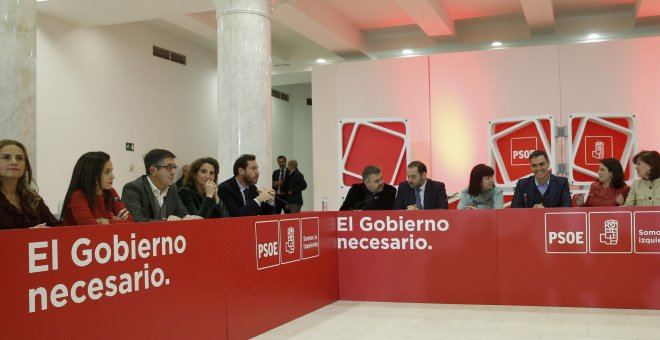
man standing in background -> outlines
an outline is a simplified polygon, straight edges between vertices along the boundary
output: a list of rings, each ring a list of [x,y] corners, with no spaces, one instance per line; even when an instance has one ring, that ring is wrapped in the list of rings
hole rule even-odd
[[[307,184],[302,173],[298,169],[298,162],[292,159],[288,162],[287,167],[288,175],[284,182],[282,190],[284,192],[286,204],[285,211],[287,214],[300,212],[303,202],[302,195],[302,191],[307,188]]]
[[[276,192],[276,196],[281,199],[276,199],[275,206],[275,214],[280,214],[284,208],[285,203],[283,202],[284,198],[284,194],[282,190],[283,185],[288,175],[287,164],[287,160],[285,156],[281,155],[277,157],[277,161],[279,169],[273,171],[272,178],[272,187]]]

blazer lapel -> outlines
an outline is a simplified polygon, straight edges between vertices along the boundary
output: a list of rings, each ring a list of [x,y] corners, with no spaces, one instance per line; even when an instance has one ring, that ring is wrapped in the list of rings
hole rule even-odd
[[[151,216],[148,217],[151,218],[158,218],[158,214],[157,213],[155,213],[160,211],[160,207],[158,207],[158,203],[152,191],[152,189],[146,176],[145,175],[143,182],[147,200],[149,201],[149,205],[151,208]]]

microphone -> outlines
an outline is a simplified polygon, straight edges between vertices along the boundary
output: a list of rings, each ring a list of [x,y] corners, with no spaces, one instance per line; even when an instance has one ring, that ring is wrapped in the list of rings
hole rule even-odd
[[[276,195],[274,195],[274,198],[287,205],[289,204],[288,202]]]
[[[524,208],[527,208],[527,194],[525,193],[523,194],[524,198]]]
[[[379,197],[380,196],[375,196],[370,198],[369,199],[358,202],[355,206],[355,210],[361,210],[360,207],[361,204],[367,205],[365,204],[373,200],[377,200]]]

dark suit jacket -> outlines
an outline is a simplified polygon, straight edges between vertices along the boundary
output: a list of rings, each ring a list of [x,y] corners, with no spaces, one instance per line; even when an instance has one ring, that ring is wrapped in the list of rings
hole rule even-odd
[[[279,181],[280,168],[279,170],[279,168],[275,170],[272,175],[272,182]],[[285,171],[284,180],[286,180],[289,174],[288,169],[286,168],[283,170]],[[275,186],[271,187],[277,192],[277,188]]]
[[[424,194],[424,210],[437,209],[448,209],[448,200],[444,183],[427,179]],[[416,200],[415,197],[415,191],[406,181],[400,183],[397,193],[394,210],[406,210],[409,205],[415,205]]]
[[[146,175],[145,174],[133,181],[128,183],[123,187],[122,196],[122,200],[132,216],[135,222],[161,221],[157,217],[156,213],[160,210]],[[188,213],[177,192],[177,187],[170,184],[167,195],[164,200],[166,207],[166,216],[175,215],[182,218],[188,214]]]
[[[256,186],[252,185],[248,187],[248,199],[247,204],[244,204],[242,192],[241,194],[236,177],[232,177],[221,183],[218,188],[218,192],[223,203],[228,210],[231,217],[249,216],[258,215],[266,215],[275,213],[275,207],[265,202],[259,204],[254,200],[259,194]]]
[[[543,194],[543,204],[545,208],[558,207],[572,207],[572,203],[567,179],[550,174],[550,184],[544,196]],[[534,176],[530,176],[530,177],[518,180],[515,188],[514,195],[511,206],[513,208],[532,208],[534,205],[536,186]]]
[[[282,191],[285,195],[284,196],[285,201],[291,204],[303,204],[302,191],[307,188],[307,184],[302,173],[297,169],[293,170],[286,178],[284,182]],[[288,193],[291,192],[291,194]]]
[[[396,194],[396,188],[388,184],[384,185],[383,191],[373,196],[367,194],[368,189],[364,183],[357,184],[353,184],[349,190],[345,199],[340,209],[341,211],[356,210],[393,210]],[[373,204],[367,204],[370,202],[364,202],[367,196],[370,197],[378,197]]]

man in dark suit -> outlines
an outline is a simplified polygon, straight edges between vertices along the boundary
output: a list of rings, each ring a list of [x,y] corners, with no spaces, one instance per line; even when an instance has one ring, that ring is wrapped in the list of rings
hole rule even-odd
[[[345,199],[340,209],[341,211],[354,210],[393,210],[396,193],[396,188],[383,182],[383,178],[380,167],[370,165],[365,167],[362,173],[363,183],[353,184],[349,190]]]
[[[274,199],[275,191],[271,189],[263,190],[259,190],[255,185],[260,177],[255,155],[245,154],[239,157],[235,162],[233,168],[234,176],[223,182],[219,185],[218,190],[221,199],[228,210],[231,217],[274,214],[275,210]]]
[[[546,152],[542,150],[536,150],[529,155],[530,163],[533,175],[527,178],[518,180],[515,188],[514,195],[511,205],[512,208],[531,208],[572,207],[572,203],[567,179],[550,174],[549,169],[549,158]]]
[[[272,187],[276,192],[276,196],[282,200],[276,200],[275,202],[276,214],[281,214],[285,204],[283,200],[285,201],[284,193],[282,189],[283,184],[289,173],[287,169],[287,161],[285,156],[281,155],[277,157],[277,161],[279,169],[273,171],[272,178]]]
[[[148,152],[144,157],[146,174],[133,181],[128,183],[123,187],[122,200],[131,214],[134,221],[139,222],[160,221],[165,220],[170,221],[184,219],[202,219],[198,216],[189,215],[177,192],[176,186],[172,184],[176,173],[175,155],[169,151],[161,149],[155,149]]]
[[[292,159],[287,163],[287,169],[289,174],[286,178],[283,185],[284,199],[287,203],[285,207],[285,211],[287,214],[300,212],[303,202],[302,195],[302,191],[307,188],[307,184],[302,173],[298,169],[298,164],[296,160]]]
[[[415,210],[448,209],[448,200],[444,183],[432,180],[427,178],[427,169],[424,163],[417,161],[413,161],[406,167],[407,181],[400,182],[396,198],[395,205],[395,210]]]

